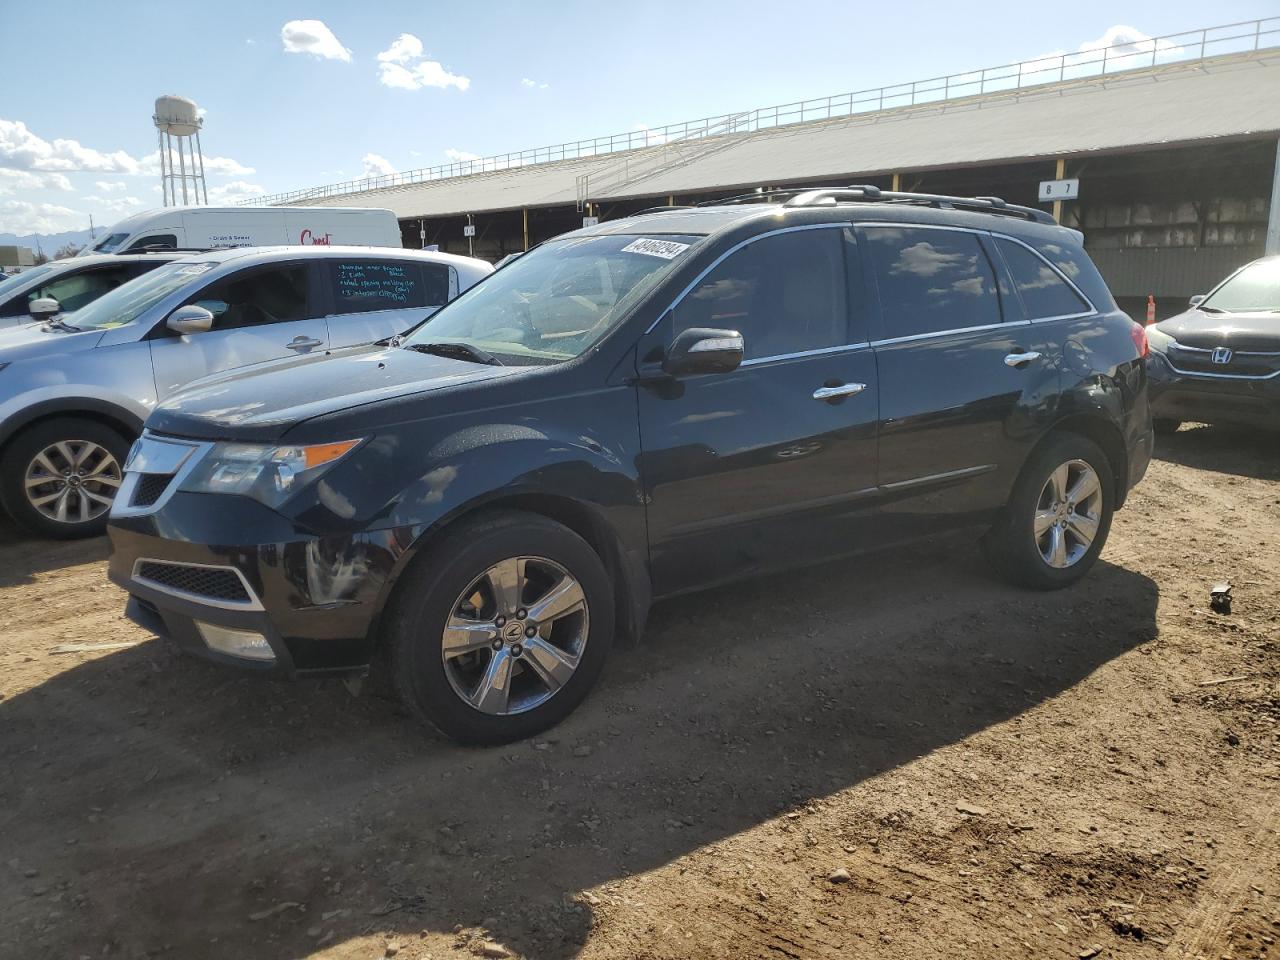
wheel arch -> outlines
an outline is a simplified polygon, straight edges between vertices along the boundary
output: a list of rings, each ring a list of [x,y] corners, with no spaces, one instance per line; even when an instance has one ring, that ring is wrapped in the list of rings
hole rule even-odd
[[[118,433],[122,438],[131,443],[142,433],[143,420],[127,409],[108,402],[89,398],[63,398],[41,402],[24,409],[0,424],[0,456],[14,439],[23,432],[42,423],[55,419],[77,417],[94,421]]]
[[[1122,507],[1128,493],[1129,457],[1120,428],[1105,417],[1096,414],[1076,413],[1058,420],[1044,433],[1027,457],[1028,462],[1055,436],[1066,433],[1082,436],[1097,444],[1106,456],[1113,478],[1114,510]]]

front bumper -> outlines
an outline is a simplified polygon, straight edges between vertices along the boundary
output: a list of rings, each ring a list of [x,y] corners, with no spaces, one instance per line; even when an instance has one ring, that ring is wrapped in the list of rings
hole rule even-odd
[[[330,537],[310,536],[273,511],[247,498],[179,492],[173,495],[157,514],[113,517],[108,530],[112,549],[108,577],[131,595],[125,613],[138,624],[201,657],[254,672],[287,677],[365,673],[371,658],[376,620],[397,556],[403,552],[393,531]],[[274,655],[270,661],[229,655],[212,648],[201,633],[199,623],[262,635]],[[162,582],[144,575],[154,561],[170,569],[223,572],[225,580],[233,570],[243,586],[243,596],[214,595],[201,584]]]
[[[1183,373],[1173,368],[1163,354],[1153,351],[1150,355],[1148,370],[1152,414],[1155,419],[1248,425],[1270,429],[1280,429],[1280,376],[1261,379]]]

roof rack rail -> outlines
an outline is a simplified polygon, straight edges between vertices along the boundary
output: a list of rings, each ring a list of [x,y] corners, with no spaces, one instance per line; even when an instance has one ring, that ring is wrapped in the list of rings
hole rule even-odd
[[[693,206],[699,207],[744,204],[756,202],[773,202],[777,198],[784,196],[791,196],[822,189],[818,187],[797,187],[795,188],[776,188],[737,195],[726,198],[701,201]]]
[[[642,209],[629,216],[638,216],[680,210],[693,209],[693,205],[659,205]]]
[[[1037,222],[1052,224],[1057,223],[1048,212],[1029,207],[1011,204],[998,197],[967,197],[882,190],[874,185],[851,185],[847,187],[816,188],[798,193],[783,205],[791,207],[834,205],[842,200],[858,202],[884,202],[928,205],[941,209],[959,209],[1018,217]]]

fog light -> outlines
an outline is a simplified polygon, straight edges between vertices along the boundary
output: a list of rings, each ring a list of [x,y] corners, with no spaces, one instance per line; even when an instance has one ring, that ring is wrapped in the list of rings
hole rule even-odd
[[[200,634],[210,649],[233,656],[261,661],[271,661],[275,659],[274,652],[264,636],[257,632],[233,629],[196,621],[196,626]]]

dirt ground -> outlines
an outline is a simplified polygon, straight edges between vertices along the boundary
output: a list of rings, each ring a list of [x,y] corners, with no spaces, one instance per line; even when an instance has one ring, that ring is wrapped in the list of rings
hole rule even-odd
[[[618,648],[597,691],[571,719],[544,739],[493,750],[465,750],[425,736],[389,700],[351,696],[339,683],[264,683],[182,657],[122,619],[123,594],[104,580],[105,543],[0,542],[0,957],[602,958],[1277,957],[1280,934],[1280,442],[1246,433],[1197,426],[1162,441],[1148,477],[1118,517],[1102,563],[1077,589],[1041,596],[1001,585],[967,542],[927,545],[672,601],[657,607],[644,642]],[[1209,611],[1209,586],[1228,576],[1234,584],[1234,612]],[[126,645],[87,653],[57,650],[75,643]]]

